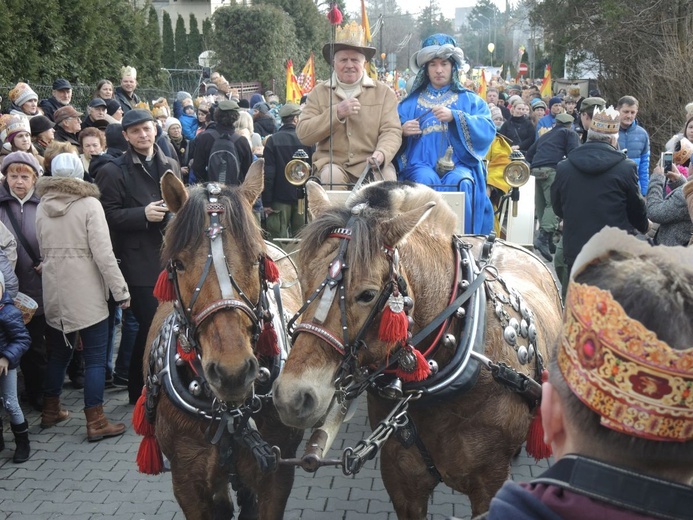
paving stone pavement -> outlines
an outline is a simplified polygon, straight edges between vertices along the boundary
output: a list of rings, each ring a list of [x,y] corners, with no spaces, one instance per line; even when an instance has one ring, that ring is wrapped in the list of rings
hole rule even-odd
[[[50,429],[40,429],[40,413],[24,409],[30,425],[31,457],[25,464],[13,464],[12,459],[14,444],[6,417],[4,436],[7,447],[0,455],[0,519],[50,520],[55,519],[88,520],[106,519],[125,520],[185,520],[172,494],[170,473],[154,476],[139,474],[135,462],[140,439],[133,431],[130,420],[133,407],[127,404],[127,391],[106,389],[105,412],[110,419],[124,422],[129,426],[125,435],[93,443],[87,443],[82,392],[70,388],[68,383],[62,397],[64,406],[70,411],[70,419]],[[325,519],[392,520],[396,518],[380,477],[377,459],[366,464],[363,470],[355,477],[345,477],[338,468],[322,468],[313,475],[297,470],[295,482],[285,515],[286,520],[321,520]],[[441,520],[453,515],[462,518],[470,518],[469,500],[441,484],[435,491],[429,505],[429,519]],[[363,403],[336,441],[331,454],[348,446],[354,446],[370,431]],[[546,460],[536,465],[524,452],[513,464],[512,475],[515,480],[526,480],[541,473],[547,466]]]

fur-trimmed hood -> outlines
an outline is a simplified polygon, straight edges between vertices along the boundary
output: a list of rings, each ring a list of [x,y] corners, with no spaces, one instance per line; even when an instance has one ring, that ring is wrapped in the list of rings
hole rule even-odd
[[[100,193],[98,187],[94,184],[76,178],[58,177],[42,177],[37,184],[36,192],[41,199],[40,203],[50,217],[56,217],[66,214],[72,204],[76,201],[83,198],[89,197],[100,198]]]

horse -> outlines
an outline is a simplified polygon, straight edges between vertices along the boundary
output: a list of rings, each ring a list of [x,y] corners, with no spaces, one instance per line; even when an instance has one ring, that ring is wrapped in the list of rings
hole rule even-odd
[[[147,423],[153,425],[153,434],[162,453],[169,459],[174,494],[187,519],[233,518],[234,508],[229,492],[229,482],[236,491],[241,518],[281,519],[293,484],[294,468],[278,467],[269,445],[276,445],[292,454],[302,438],[302,431],[282,424],[267,392],[286,358],[288,342],[283,325],[302,303],[295,264],[279,249],[264,241],[251,207],[263,191],[263,161],[254,162],[241,186],[231,187],[213,183],[188,189],[169,171],[161,178],[163,201],[175,216],[167,225],[161,254],[167,266],[154,290],[161,302],[150,329],[144,361],[145,389],[136,409],[143,415],[141,431],[147,436]],[[141,448],[138,463],[142,472],[157,473],[162,470],[159,451]]]
[[[289,324],[294,343],[284,369],[272,387],[275,405],[283,422],[297,428],[316,427],[305,456],[296,463],[311,472],[326,464],[342,465],[345,474],[353,474],[381,449],[381,476],[399,519],[426,519],[427,501],[439,481],[469,496],[474,516],[488,510],[491,498],[509,476],[512,459],[524,442],[540,401],[542,371],[561,329],[562,303],[554,277],[539,257],[519,246],[484,236],[454,236],[456,216],[437,192],[413,183],[375,182],[350,195],[345,207],[333,206],[320,186],[311,181],[307,185],[312,222],[303,230],[298,264],[305,303]],[[354,448],[347,448],[340,459],[322,459],[355,397],[367,389],[368,414],[373,434]],[[534,452],[546,456],[542,432],[533,429]]]

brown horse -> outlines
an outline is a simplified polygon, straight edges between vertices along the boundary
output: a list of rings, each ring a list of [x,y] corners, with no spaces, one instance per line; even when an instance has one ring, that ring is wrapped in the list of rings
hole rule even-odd
[[[289,359],[274,386],[275,404],[284,423],[298,428],[323,427],[326,451],[335,433],[327,430],[343,418],[347,402],[363,389],[368,389],[369,419],[376,435],[390,428],[399,432],[381,445],[381,474],[399,519],[425,519],[429,497],[439,481],[470,496],[473,516],[483,512],[508,476],[512,457],[525,440],[540,393],[538,382],[551,345],[558,337],[561,321],[560,295],[553,277],[541,260],[522,248],[500,241],[484,246],[486,237],[454,235],[455,215],[434,190],[410,183],[374,183],[351,195],[345,207],[331,206],[321,186],[308,182],[308,193],[313,220],[304,231],[298,264],[305,302]],[[403,341],[382,340],[382,323],[408,312],[408,333]],[[364,461],[353,457],[358,450],[345,452],[342,464],[350,473]],[[510,389],[513,385],[534,391],[526,400]],[[503,372],[509,384],[502,384],[495,378]],[[431,323],[438,317],[445,318],[439,326]],[[366,460],[375,455],[372,443]],[[381,422],[396,405],[396,413]],[[412,347],[426,356],[414,355]]]
[[[146,416],[155,426],[155,434],[162,451],[170,461],[174,494],[187,519],[232,518],[234,510],[228,487],[230,481],[236,491],[243,518],[281,519],[293,482],[293,469],[284,466],[277,469],[269,446],[278,445],[291,454],[301,440],[302,431],[281,424],[268,394],[271,380],[276,376],[286,357],[287,348],[275,348],[261,354],[258,338],[264,330],[273,330],[278,341],[269,347],[284,347],[284,312],[289,318],[300,305],[301,297],[295,266],[279,249],[265,243],[251,207],[263,190],[263,161],[257,161],[250,169],[242,185],[234,187],[213,184],[186,189],[176,177],[168,172],[161,180],[163,199],[175,216],[167,228],[162,255],[168,266],[169,279],[175,284],[175,302],[161,304],[151,326],[144,365],[147,394]],[[266,269],[278,268],[280,280],[277,284],[268,283]],[[266,261],[269,256],[277,263]]]

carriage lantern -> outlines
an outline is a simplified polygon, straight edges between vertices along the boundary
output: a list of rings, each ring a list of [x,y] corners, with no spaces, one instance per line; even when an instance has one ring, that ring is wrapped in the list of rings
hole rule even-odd
[[[509,158],[511,162],[504,168],[503,177],[507,184],[512,188],[511,192],[512,210],[512,216],[516,218],[518,213],[517,206],[519,199],[519,188],[528,182],[530,175],[530,170],[528,165],[525,160],[524,156],[520,151],[516,150],[510,154]]]
[[[288,162],[285,168],[285,176],[288,182],[297,187],[298,205],[298,214],[303,215],[305,212],[305,200],[306,194],[304,184],[309,180],[311,173],[311,166],[307,161],[309,157],[305,150],[299,149],[294,154],[291,161]]]

